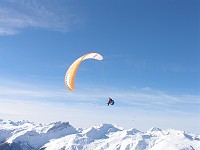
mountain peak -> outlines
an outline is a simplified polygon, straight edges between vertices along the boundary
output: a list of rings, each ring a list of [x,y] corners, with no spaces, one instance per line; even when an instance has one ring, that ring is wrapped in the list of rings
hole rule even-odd
[[[140,132],[140,131],[134,128],[127,130],[127,134],[129,135],[132,135]]]
[[[65,122],[59,121],[57,122],[51,123],[49,124],[50,128],[48,129],[48,133],[49,131],[53,131],[58,130],[56,131],[61,130],[62,130],[66,128],[73,127],[68,123],[70,122]]]
[[[161,129],[156,127],[152,127],[149,131],[163,131]]]

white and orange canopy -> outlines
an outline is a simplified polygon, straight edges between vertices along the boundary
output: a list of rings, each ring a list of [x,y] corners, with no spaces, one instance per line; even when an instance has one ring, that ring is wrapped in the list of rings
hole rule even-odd
[[[73,62],[72,64],[67,71],[65,75],[64,81],[66,88],[70,91],[76,90],[75,89],[74,81],[76,73],[76,72],[80,65],[83,60],[90,59],[95,59],[101,61],[99,60],[103,60],[103,58],[100,54],[93,52],[91,53],[89,53],[82,56]]]

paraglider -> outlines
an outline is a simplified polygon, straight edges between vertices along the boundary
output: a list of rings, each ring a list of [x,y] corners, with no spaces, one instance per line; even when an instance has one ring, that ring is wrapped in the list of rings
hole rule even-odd
[[[77,71],[79,67],[82,62],[83,61],[87,59],[92,59],[99,60],[99,61],[103,60],[103,56],[98,53],[95,52],[91,52],[91,53],[86,54],[80,57],[74,61],[67,71],[64,78],[64,83],[66,87],[69,91],[71,91],[75,90],[75,86],[74,82],[76,74]],[[107,104],[109,105],[107,106],[111,105],[115,105],[113,104],[115,103],[113,99],[109,98],[109,100]]]
[[[109,98],[107,105],[109,106],[110,105],[114,105],[114,103],[115,103],[113,99]]]

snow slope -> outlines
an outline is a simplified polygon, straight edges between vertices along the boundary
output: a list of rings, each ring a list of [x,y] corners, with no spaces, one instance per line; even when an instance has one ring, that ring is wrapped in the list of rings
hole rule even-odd
[[[16,146],[16,144],[21,147],[21,149],[27,150],[28,149],[39,149],[40,147],[48,142],[53,139],[57,139],[67,135],[77,133],[77,130],[73,127],[67,122],[57,122],[46,125],[42,124],[36,125],[27,121],[16,122],[0,120],[0,140],[2,144],[8,144],[12,146],[13,142]]]
[[[170,129],[166,130],[162,130],[158,128],[153,128],[145,132],[138,131],[137,129],[132,129],[126,130],[120,127],[110,124],[103,124],[89,128],[85,129],[76,129],[67,122],[57,122],[49,124],[39,124],[37,125],[28,121],[21,121],[15,122],[11,121],[7,121],[0,119],[0,150],[6,149],[7,150],[68,150],[200,150],[200,134],[190,134],[183,131],[176,130]]]

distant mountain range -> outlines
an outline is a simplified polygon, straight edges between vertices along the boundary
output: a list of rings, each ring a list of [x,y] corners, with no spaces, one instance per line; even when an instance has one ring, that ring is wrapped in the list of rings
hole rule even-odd
[[[183,131],[176,130],[170,129],[166,130],[162,130],[155,127],[145,132],[142,132],[136,129],[132,129],[126,130],[120,127],[116,126],[112,124],[103,124],[89,128],[85,129],[75,128],[67,122],[56,122],[48,124],[36,124],[32,122],[26,121],[20,121],[16,122],[4,120],[0,119],[0,150],[200,150],[200,134],[190,134]]]

